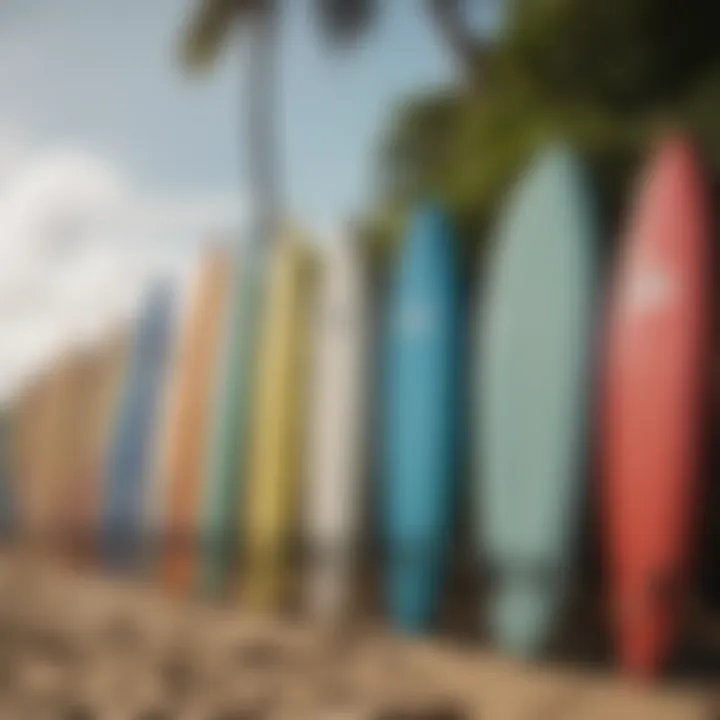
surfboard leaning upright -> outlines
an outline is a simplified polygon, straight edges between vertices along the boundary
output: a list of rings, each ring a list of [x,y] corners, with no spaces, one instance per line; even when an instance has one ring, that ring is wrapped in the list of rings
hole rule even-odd
[[[79,539],[74,558],[75,564],[82,567],[89,567],[97,562],[98,549],[97,544],[101,518],[103,481],[120,393],[129,353],[130,334],[126,327],[114,329],[98,352],[96,376],[91,406],[89,410],[87,451],[83,461],[80,483],[82,491],[75,510]]]
[[[160,430],[158,419],[167,368],[167,353],[173,326],[173,294],[169,283],[158,282],[150,290],[137,327],[130,361],[114,431],[114,440],[109,457],[103,503],[104,507],[101,534],[103,563],[112,570],[135,571],[140,569],[146,538],[145,514],[149,495],[148,476],[153,460],[153,453]]]
[[[212,391],[211,432],[205,460],[206,474],[202,496],[201,539],[199,584],[201,593],[208,596],[221,596],[229,592],[235,579],[234,571],[239,559],[242,528],[244,492],[248,481],[251,426],[258,340],[261,312],[264,305],[268,252],[262,243],[252,242],[242,251],[235,249],[231,258],[232,269],[225,326],[216,369],[216,381]]]
[[[193,588],[196,575],[201,519],[204,462],[211,427],[210,416],[212,386],[225,310],[228,273],[226,253],[218,248],[210,248],[203,259],[196,282],[192,304],[184,327],[174,391],[174,406],[169,419],[167,458],[164,466],[166,495],[165,520],[166,547],[163,562],[165,584],[175,593],[186,594]]]
[[[476,491],[475,529],[478,555],[488,572],[487,619],[491,635],[499,645],[518,656],[535,656],[547,642],[562,603],[570,568],[580,496],[583,489],[582,462],[593,305],[593,281],[595,225],[587,187],[576,157],[564,145],[546,149],[526,171],[500,220],[495,236],[486,284],[477,298],[474,407],[476,457],[473,483]]]
[[[80,424],[77,417],[78,399],[83,395],[80,357],[76,347],[66,348],[63,354],[55,360],[43,379],[34,436],[30,451],[35,455],[30,484],[23,490],[28,502],[25,511],[35,539],[41,542],[39,547],[51,558],[66,560],[68,548],[67,539],[69,529],[67,510],[77,472],[77,449]]]
[[[12,538],[16,520],[15,481],[12,453],[12,443],[13,421],[11,407],[0,407],[0,544]]]
[[[314,619],[324,622],[334,622],[346,618],[351,609],[351,585],[360,555],[358,548],[367,467],[361,458],[365,448],[369,353],[369,325],[366,275],[359,251],[348,237],[338,237],[324,252],[313,316],[313,352],[310,386],[307,482],[304,495],[304,524],[307,552],[305,592],[306,609]]]
[[[459,366],[459,287],[453,238],[448,220],[440,209],[430,205],[421,208],[412,219],[391,289],[388,311],[386,372],[383,403],[384,519],[388,550],[387,597],[392,621],[402,631],[415,633],[427,631],[436,615],[450,537],[457,468],[459,399],[457,383]]]
[[[268,278],[267,294],[261,326],[250,451],[250,472],[242,503],[244,575],[242,579],[242,595],[247,604],[257,610],[273,609],[285,603],[291,584],[291,556],[298,533],[300,491],[302,476],[303,414],[305,405],[309,318],[312,283],[311,263],[307,249],[296,240],[284,235],[274,247]]]
[[[689,145],[680,138],[665,143],[648,167],[622,248],[611,300],[607,331],[601,428],[603,524],[617,652],[621,665],[632,674],[650,675],[661,667],[672,648],[686,583],[693,538],[693,518],[698,500],[698,473],[703,429],[711,328],[711,226],[708,201],[696,159]]]

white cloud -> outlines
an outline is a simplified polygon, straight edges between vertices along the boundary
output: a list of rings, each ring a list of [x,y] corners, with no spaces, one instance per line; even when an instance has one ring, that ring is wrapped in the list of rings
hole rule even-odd
[[[161,197],[140,193],[123,174],[104,159],[81,149],[61,148],[43,152],[30,151],[19,143],[8,141],[6,149],[0,137],[0,401],[12,395],[26,379],[66,349],[75,344],[93,342],[133,315],[150,279],[160,274],[170,275],[182,289],[204,240],[215,235],[239,235],[242,217],[241,204],[231,197]]]

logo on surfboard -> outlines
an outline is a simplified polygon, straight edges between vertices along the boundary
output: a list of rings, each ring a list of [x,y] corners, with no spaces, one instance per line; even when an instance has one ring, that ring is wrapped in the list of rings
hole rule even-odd
[[[676,286],[668,272],[660,266],[655,265],[647,268],[637,274],[634,280],[630,285],[627,300],[631,315],[644,317],[667,309],[672,303],[675,296]]]

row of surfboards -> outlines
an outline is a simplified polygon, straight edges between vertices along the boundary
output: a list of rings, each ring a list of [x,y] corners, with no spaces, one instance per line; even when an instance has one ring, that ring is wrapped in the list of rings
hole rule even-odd
[[[124,373],[108,359],[92,413],[56,413],[50,419],[62,433],[76,431],[81,415],[90,439],[82,470],[24,468],[42,516],[43,500],[61,497],[65,529],[97,529],[99,561],[105,567],[131,572],[148,565],[176,592],[236,593],[255,608],[278,607],[290,590],[297,546],[304,546],[303,596],[313,615],[336,619],[352,604],[368,502],[372,497],[371,525],[382,540],[387,613],[395,627],[421,633],[432,627],[454,538],[464,454],[471,455],[469,482],[474,553],[489,585],[485,619],[497,644],[526,658],[540,654],[563,607],[576,556],[580,509],[587,492],[597,496],[612,624],[620,664],[630,672],[649,675],[662,667],[673,647],[691,560],[711,334],[710,219],[701,172],[687,142],[673,138],[657,150],[639,186],[610,283],[601,283],[597,251],[601,240],[590,186],[575,154],[566,146],[547,147],[525,171],[499,217],[483,273],[460,273],[452,228],[441,207],[428,204],[415,211],[380,303],[354,244],[341,240],[324,250],[319,266],[304,243],[284,236],[270,250],[251,246],[237,256],[211,251],[203,264],[175,347],[172,291],[161,284],[152,290],[134,334]],[[29,454],[39,466],[53,455],[39,447]],[[589,488],[587,467],[599,467],[597,487]]]

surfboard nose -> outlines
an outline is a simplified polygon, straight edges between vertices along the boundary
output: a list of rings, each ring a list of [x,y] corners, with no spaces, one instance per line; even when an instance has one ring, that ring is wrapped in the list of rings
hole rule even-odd
[[[660,171],[664,174],[684,176],[695,176],[697,161],[695,148],[689,138],[679,133],[666,136],[658,149],[654,165],[651,165],[651,171],[656,173]]]

